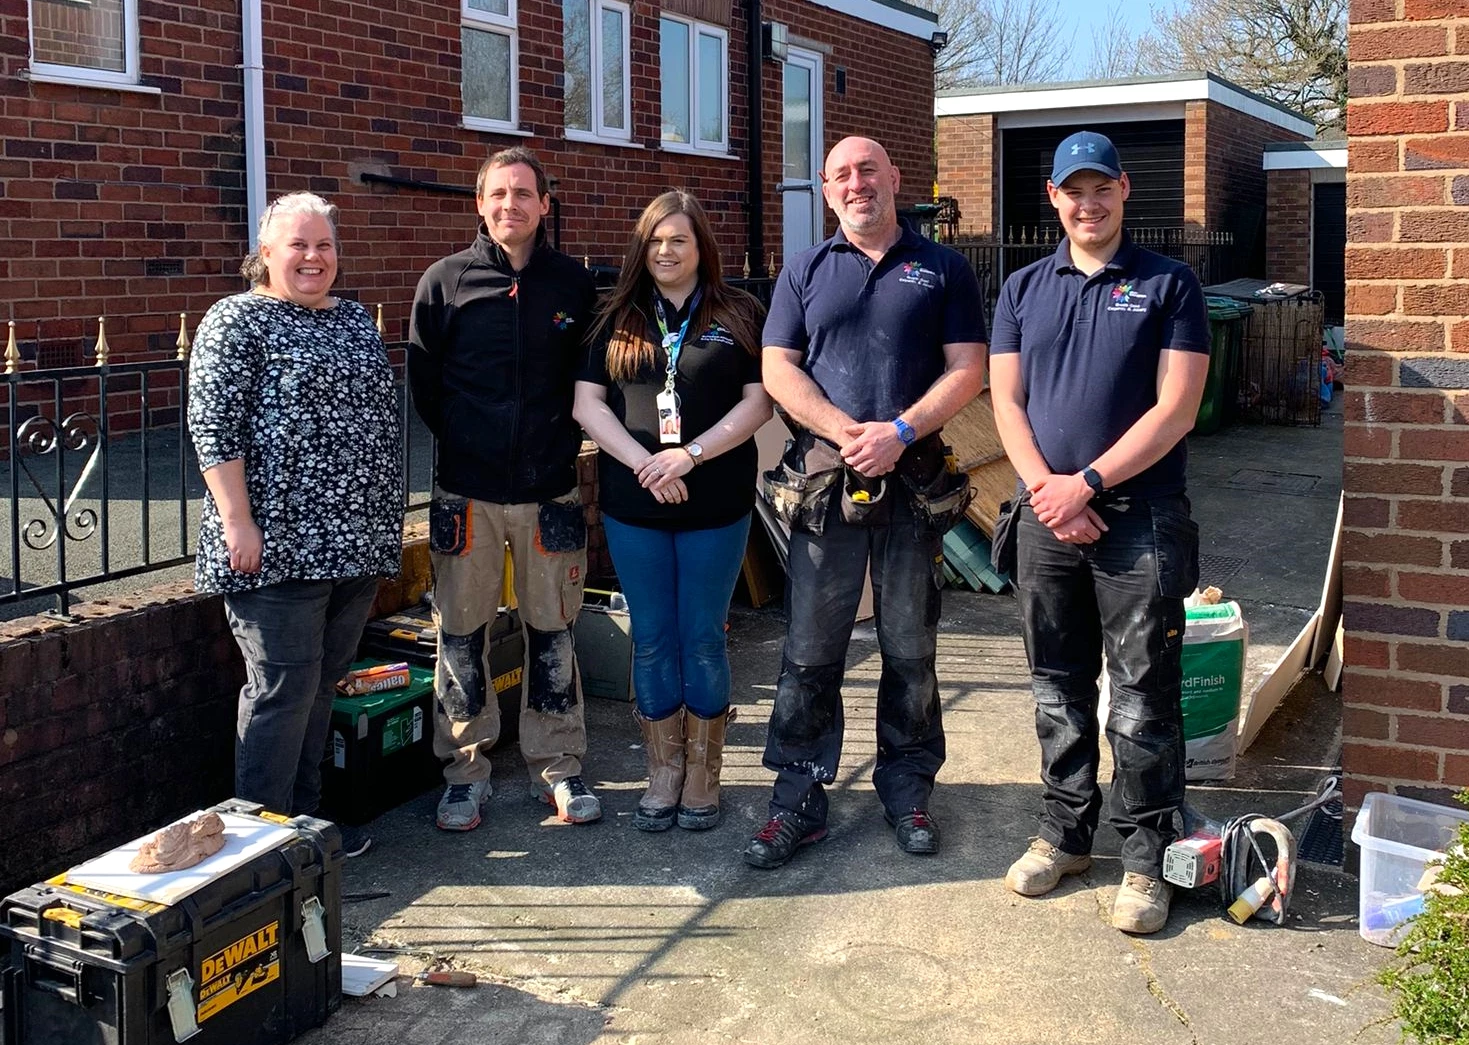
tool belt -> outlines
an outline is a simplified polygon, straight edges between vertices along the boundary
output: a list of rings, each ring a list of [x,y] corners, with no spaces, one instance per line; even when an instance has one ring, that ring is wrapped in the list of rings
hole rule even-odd
[[[836,446],[803,429],[787,442],[780,464],[762,475],[761,494],[777,516],[794,531],[821,537],[836,505],[845,523],[862,526],[886,525],[891,519],[893,498],[900,489],[912,506],[918,538],[943,533],[955,526],[974,497],[966,475],[953,467],[951,452],[934,434],[907,449],[890,476],[867,477],[845,465]]]

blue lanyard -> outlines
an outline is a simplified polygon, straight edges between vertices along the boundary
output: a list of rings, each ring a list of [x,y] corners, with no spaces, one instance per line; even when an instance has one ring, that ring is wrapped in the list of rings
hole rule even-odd
[[[668,356],[665,385],[666,390],[672,391],[674,387],[677,361],[691,321],[697,309],[703,289],[699,287],[688,302],[688,313],[677,334],[670,333],[662,297],[655,291],[654,298],[656,320],[661,336],[661,343]]]

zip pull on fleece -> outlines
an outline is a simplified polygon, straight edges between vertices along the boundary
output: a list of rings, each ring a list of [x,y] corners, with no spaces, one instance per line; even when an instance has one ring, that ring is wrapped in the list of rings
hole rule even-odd
[[[517,274],[516,276],[512,276],[512,284],[508,296],[513,299],[518,297],[519,278]]]

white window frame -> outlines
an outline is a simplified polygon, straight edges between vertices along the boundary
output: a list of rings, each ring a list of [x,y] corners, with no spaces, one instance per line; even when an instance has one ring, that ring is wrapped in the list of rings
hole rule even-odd
[[[27,36],[30,78],[34,80],[107,87],[136,87],[139,83],[139,23],[138,0],[123,0],[123,39],[124,68],[121,72],[45,62],[36,59],[35,54],[33,0],[26,0]]]
[[[626,144],[631,141],[634,118],[631,92],[631,6],[622,0],[586,0],[589,22],[589,44],[590,64],[588,88],[591,113],[591,129],[564,127],[564,135],[570,140],[611,142],[617,144]],[[608,127],[604,121],[601,15],[604,10],[614,10],[621,13],[624,30],[622,41],[622,88],[626,128]]]
[[[729,128],[729,34],[725,28],[686,17],[663,12],[660,16],[660,37],[662,21],[678,22],[689,28],[689,52],[688,56],[689,84],[690,142],[661,140],[661,148],[668,151],[728,156]],[[722,136],[718,140],[701,138],[699,133],[701,111],[699,107],[701,68],[699,57],[699,41],[701,36],[709,36],[719,40],[722,59],[719,80]],[[660,70],[660,105],[662,93],[661,68]]]
[[[519,44],[517,0],[508,0],[506,16],[471,8],[470,0],[461,0],[461,28],[507,37],[509,41],[509,80],[510,92],[508,121],[472,115],[464,111],[463,88],[465,71],[462,53],[460,75],[462,124],[466,129],[496,132],[521,133],[519,123]]]

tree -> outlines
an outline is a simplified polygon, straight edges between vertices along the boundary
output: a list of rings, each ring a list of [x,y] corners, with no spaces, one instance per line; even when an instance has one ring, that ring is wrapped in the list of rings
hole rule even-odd
[[[1321,129],[1342,126],[1347,98],[1346,20],[1348,0],[1174,0],[1172,8],[1154,9],[1155,31],[1142,38],[1145,65],[1159,71],[1205,70],[1215,72],[1238,85],[1301,112]]]
[[[1065,23],[1055,0],[928,0],[923,5],[938,15],[938,28],[948,33],[948,43],[935,60],[935,88],[939,90],[966,87],[1046,82],[1060,79],[1074,35],[1058,34],[1057,27]]]
[[[1092,28],[1092,53],[1087,74],[1090,79],[1110,79],[1141,75],[1157,71],[1150,64],[1149,49],[1142,34],[1129,31],[1126,27],[1126,6],[1123,0],[1119,0],[1110,7],[1104,24]]]

